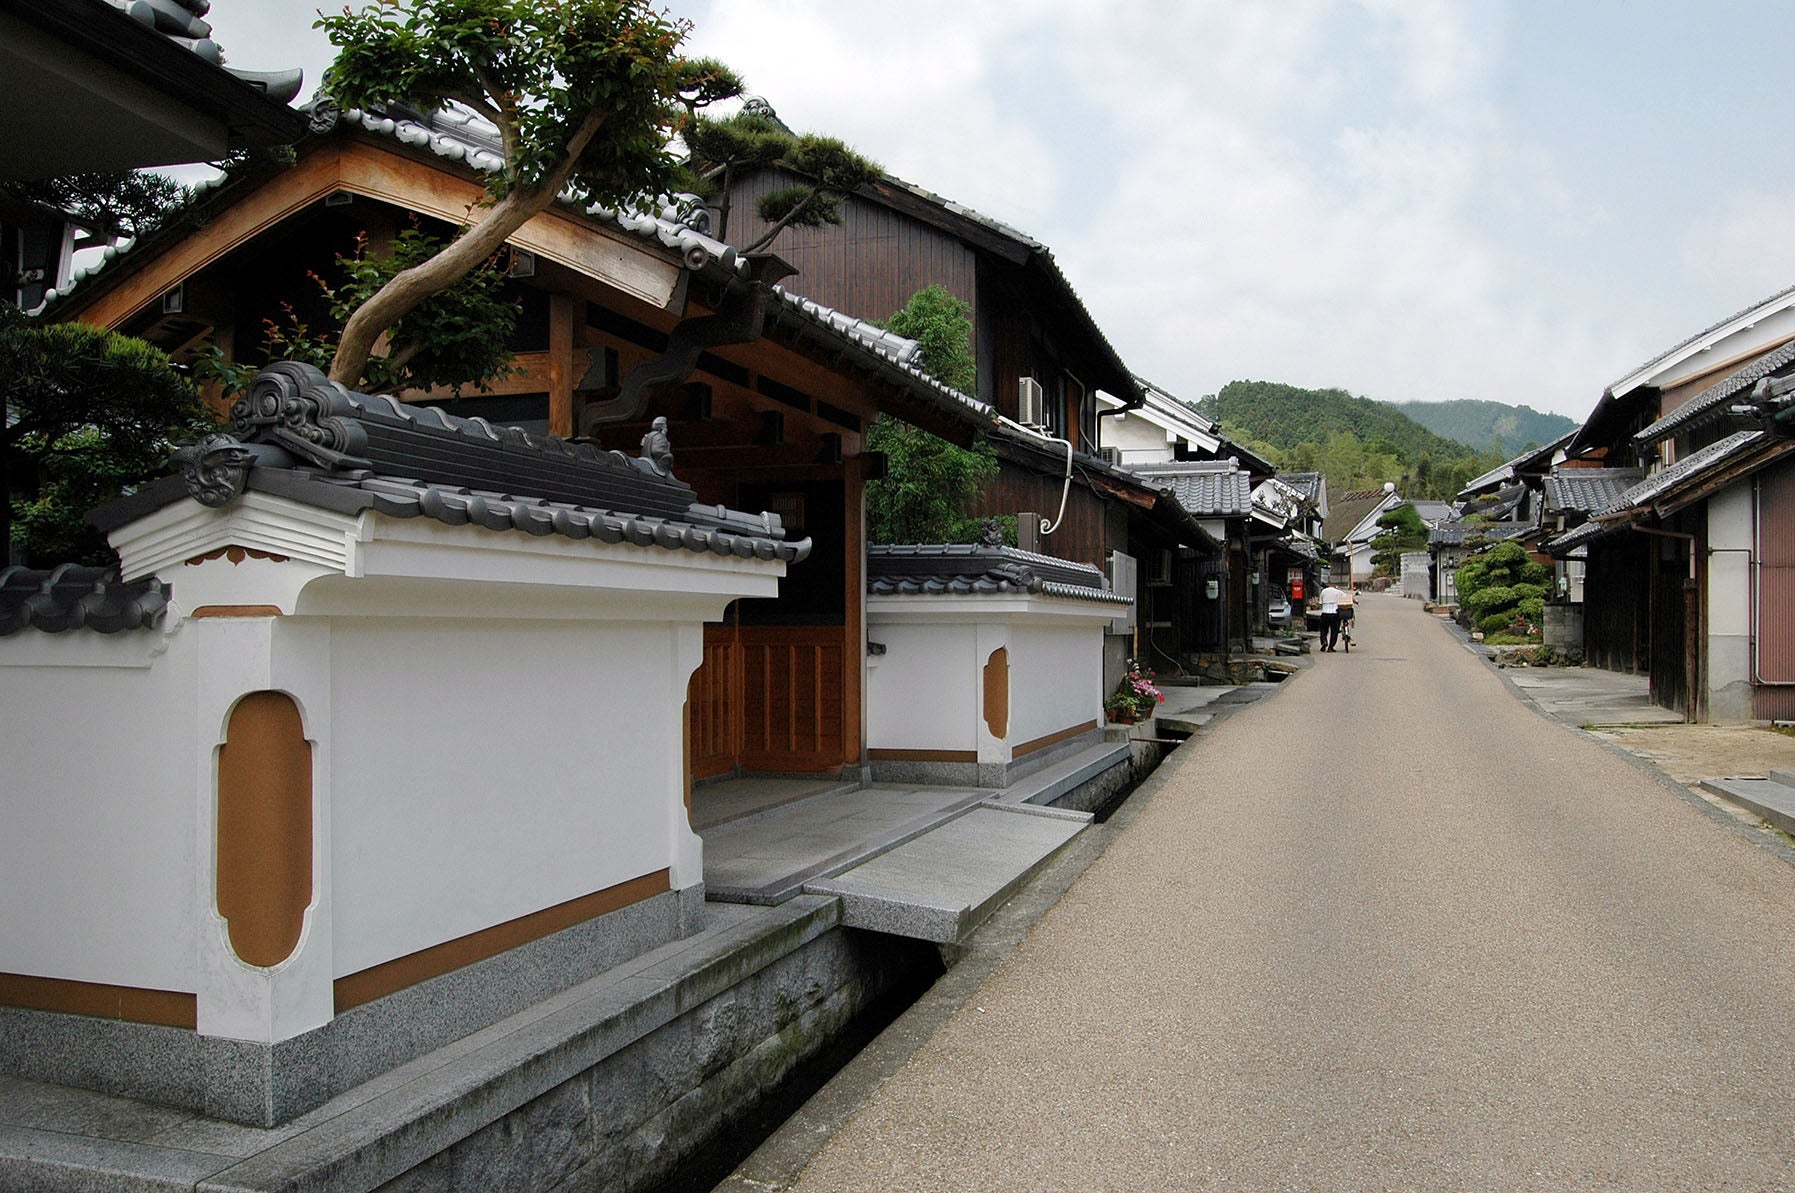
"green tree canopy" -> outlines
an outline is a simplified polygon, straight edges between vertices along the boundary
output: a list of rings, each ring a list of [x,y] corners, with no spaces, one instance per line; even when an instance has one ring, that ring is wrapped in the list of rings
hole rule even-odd
[[[882,168],[837,139],[807,134],[795,134],[767,112],[754,107],[719,120],[695,113],[683,136],[689,151],[688,164],[704,193],[718,200],[720,239],[728,236],[732,181],[744,169],[777,167],[801,179],[762,196],[757,213],[770,226],[743,251],[756,252],[770,245],[787,226],[812,227],[840,222],[842,198],[881,176]]]
[[[678,51],[688,29],[646,0],[383,0],[374,6],[321,17],[317,24],[340,50],[327,76],[327,92],[341,104],[362,107],[399,103],[431,111],[452,100],[477,112],[500,129],[504,166],[489,178],[484,210],[456,239],[430,257],[397,273],[352,313],[342,331],[330,370],[331,380],[359,385],[379,336],[425,300],[490,259],[510,235],[569,188],[585,200],[617,207],[670,188],[680,173],[669,143],[703,105],[739,93],[740,80],[715,61],[684,58]]]
[[[371,391],[397,394],[440,387],[459,392],[467,384],[485,392],[491,381],[510,375],[513,356],[508,343],[519,318],[518,304],[504,293],[505,277],[495,256],[411,309],[389,329],[386,353],[369,357],[361,383]],[[372,253],[367,236],[358,237],[354,253],[337,258],[339,281],[312,274],[322,294],[333,325],[317,328],[304,321],[291,303],[284,303],[281,318],[265,320],[262,352],[267,360],[296,360],[327,370],[335,353],[341,329],[356,309],[395,276],[439,252],[442,242],[415,226],[402,230],[384,253]],[[221,380],[227,394],[247,388],[257,369],[252,365],[229,361],[213,346],[195,368],[200,377]]]
[[[879,543],[929,543],[974,541],[983,524],[965,512],[995,476],[999,467],[990,446],[982,442],[967,450],[895,418],[883,415],[868,428],[866,448],[884,453],[888,460],[887,477],[868,484],[867,502],[870,538]],[[893,332],[920,342],[923,368],[938,380],[964,392],[976,389],[976,372],[971,349],[970,308],[944,288],[934,284],[919,292],[883,326]]]
[[[1454,576],[1461,609],[1471,622],[1488,634],[1511,633],[1521,636],[1536,636],[1551,578],[1550,569],[1534,561],[1520,544],[1506,540],[1466,558]]]
[[[0,489],[12,496],[0,516],[0,543],[16,542],[32,565],[66,562],[107,563],[113,555],[102,537],[84,522],[87,511],[162,473],[175,441],[195,437],[216,426],[192,383],[159,350],[141,341],[82,324],[36,324],[5,304],[0,304],[0,395],[4,400],[4,418],[0,421]]]

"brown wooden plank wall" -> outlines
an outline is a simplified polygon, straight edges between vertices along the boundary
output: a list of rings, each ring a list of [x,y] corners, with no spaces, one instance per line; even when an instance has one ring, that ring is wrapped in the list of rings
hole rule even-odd
[[[741,627],[742,766],[751,771],[831,771],[844,764],[843,633],[842,627]]]
[[[1104,502],[1075,481],[1068,496],[1064,520],[1054,533],[1041,540],[1041,552],[1107,570],[1107,547]],[[1060,477],[1039,475],[1007,464],[1002,467],[996,480],[988,487],[972,512],[982,517],[1032,511],[1045,518],[1053,519],[1058,509],[1062,485]]]
[[[696,778],[708,778],[729,772],[734,768],[740,749],[740,718],[731,714],[740,701],[731,697],[740,689],[739,658],[733,624],[705,625],[703,659],[689,683],[688,695],[692,776]]]
[[[940,284],[971,305],[976,303],[976,261],[973,251],[950,237],[918,221],[872,202],[845,202],[841,227],[787,228],[767,249],[800,270],[797,276],[784,283],[788,290],[858,318],[882,322],[901,308],[915,292],[931,284]],[[771,172],[764,172],[736,186],[728,240],[738,246],[750,243],[768,227],[755,210],[762,196],[791,180]]]

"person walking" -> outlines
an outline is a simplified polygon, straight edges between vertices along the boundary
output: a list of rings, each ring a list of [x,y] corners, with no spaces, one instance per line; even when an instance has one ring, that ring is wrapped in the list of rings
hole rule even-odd
[[[1335,651],[1340,625],[1340,610],[1342,601],[1346,593],[1329,583],[1320,593],[1321,629],[1321,651],[1330,652]]]

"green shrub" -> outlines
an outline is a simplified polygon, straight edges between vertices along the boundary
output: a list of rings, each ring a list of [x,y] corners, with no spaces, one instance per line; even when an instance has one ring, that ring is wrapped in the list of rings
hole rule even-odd
[[[1514,618],[1513,612],[1509,610],[1504,610],[1487,615],[1477,620],[1478,628],[1487,635],[1485,636],[1506,633],[1509,629]]]

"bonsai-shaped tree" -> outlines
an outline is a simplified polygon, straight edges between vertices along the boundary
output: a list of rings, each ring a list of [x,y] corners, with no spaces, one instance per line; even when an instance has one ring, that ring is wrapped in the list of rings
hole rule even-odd
[[[769,227],[743,250],[752,253],[768,247],[788,226],[811,227],[840,223],[842,198],[881,176],[882,168],[837,139],[791,132],[763,103],[756,102],[728,118],[716,119],[694,113],[683,135],[689,152],[688,165],[705,195],[716,197],[719,216],[716,236],[728,239],[732,183],[739,170],[778,167],[799,180],[763,195],[756,210]]]
[[[1429,529],[1412,504],[1405,503],[1381,515],[1376,521],[1381,531],[1372,539],[1374,574],[1387,576],[1394,575],[1403,552],[1425,548]]]
[[[340,51],[325,82],[330,98],[347,106],[405,105],[430,111],[452,101],[479,113],[499,128],[504,166],[489,178],[483,208],[473,222],[438,252],[397,272],[347,317],[329,371],[332,381],[359,384],[380,336],[420,304],[489,260],[515,231],[569,189],[586,201],[618,206],[672,187],[680,173],[669,143],[704,105],[739,94],[740,80],[715,61],[685,58],[678,53],[688,27],[665,16],[646,0],[385,0],[317,21]]]
[[[69,562],[104,564],[113,558],[105,542],[84,520],[86,512],[162,471],[175,440],[195,438],[216,426],[195,389],[161,351],[139,340],[80,324],[36,324],[5,303],[0,304],[0,488],[10,499],[0,506],[0,546],[17,542],[32,563]]]
[[[1530,637],[1542,618],[1551,570],[1531,559],[1519,543],[1506,540],[1468,557],[1454,574],[1462,614],[1486,634],[1514,634],[1519,637]]]

